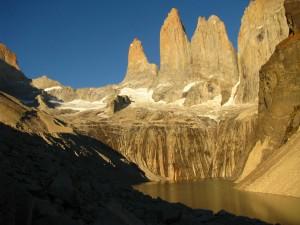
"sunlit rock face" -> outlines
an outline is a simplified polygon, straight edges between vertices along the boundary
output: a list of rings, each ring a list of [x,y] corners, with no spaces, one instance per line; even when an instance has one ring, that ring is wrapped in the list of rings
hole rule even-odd
[[[132,87],[146,87],[150,86],[157,75],[157,67],[155,64],[151,64],[149,63],[144,51],[142,44],[138,39],[134,39],[134,41],[130,44],[128,56],[128,63],[127,72],[125,78],[123,82],[124,85]]]
[[[202,103],[220,96],[226,102],[234,85],[238,80],[238,71],[236,55],[234,48],[228,38],[226,29],[224,23],[216,16],[212,16],[207,20],[203,18],[199,18],[198,24],[193,36],[191,43],[189,41],[179,15],[178,10],[172,9],[165,21],[161,29],[160,37],[161,59],[161,66],[158,77],[153,85],[154,87],[153,100],[158,101],[173,102],[179,99],[185,98],[185,106],[190,106]]]
[[[160,59],[161,57],[160,68],[161,76],[165,74],[170,76],[169,79],[175,79],[179,76],[185,77],[186,73],[190,66],[191,62],[191,57],[190,44],[178,11],[177,9],[173,8],[170,12],[165,20],[160,32]]]
[[[300,122],[300,55],[300,33],[290,36],[290,37],[278,45],[275,52],[267,63],[261,68],[260,75],[259,106],[259,112],[260,134],[262,139],[270,136],[274,147],[278,147],[287,141],[290,136],[298,129]]]
[[[5,44],[0,43],[0,59],[2,60],[16,69],[19,70],[19,66],[17,62],[17,58],[15,53],[14,53],[4,45]]]
[[[54,89],[60,89],[58,88],[64,86],[57,81],[51,79],[44,75],[44,76],[39,77],[32,80],[32,85],[36,87],[37,88],[42,89],[46,89],[51,90],[51,88]]]
[[[299,150],[300,142],[300,132],[299,128],[300,122],[300,79],[299,75],[300,71],[300,33],[292,35],[278,45],[275,52],[267,63],[261,69],[260,76],[258,130],[260,139],[255,148],[251,152],[245,168],[243,172],[244,175],[242,181],[239,185],[239,188],[251,191],[277,194],[292,195],[290,196],[300,197],[300,154]]]
[[[124,155],[129,160],[137,164],[146,174],[151,180],[190,180],[200,178],[218,177],[227,178],[233,178],[239,175],[244,164],[248,154],[255,142],[256,119],[255,107],[247,109],[241,113],[242,110],[233,111],[230,117],[217,121],[204,116],[194,117],[190,117],[184,112],[181,113],[173,111],[152,111],[145,109],[125,109],[114,116],[106,120],[88,125],[86,124],[78,125],[79,129],[83,129],[88,134],[96,138],[101,140]]]
[[[232,87],[237,83],[238,79],[238,70],[236,53],[228,37],[226,29],[224,23],[218,17],[213,15],[207,20],[201,16],[198,20],[198,23],[191,42],[193,78],[198,79],[205,81],[209,81],[215,85],[220,86],[220,90],[230,92]]]
[[[31,86],[30,81],[20,70],[18,65],[17,58],[16,54],[14,53],[7,47],[3,44],[0,43],[0,91],[4,91],[9,94],[22,100],[33,102],[34,98],[37,94],[39,90],[37,90]]]
[[[264,65],[273,53],[277,44],[288,36],[289,30],[285,15],[284,0],[256,0],[250,2],[250,4],[246,10],[243,17],[238,40],[238,53],[239,69],[240,83],[235,102],[242,103],[254,102],[258,100],[259,80],[259,71],[262,65]]]
[[[152,86],[154,90],[153,97],[154,101],[158,101],[173,102],[181,98],[182,98],[182,90],[188,80],[189,76],[191,72],[191,56],[190,43],[186,34],[184,26],[181,20],[179,12],[177,9],[173,8],[169,13],[162,26],[160,32],[160,68],[157,79],[154,82]]]

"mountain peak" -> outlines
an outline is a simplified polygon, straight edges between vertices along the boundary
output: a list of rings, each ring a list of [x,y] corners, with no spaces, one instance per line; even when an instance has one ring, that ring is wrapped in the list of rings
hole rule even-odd
[[[138,38],[134,38],[134,39],[130,45],[128,55],[128,63],[127,72],[124,80],[125,82],[135,80],[139,80],[139,81],[143,80],[143,83],[147,79],[146,84],[148,80],[149,79],[153,79],[154,76],[151,76],[151,75],[155,75],[157,71],[157,66],[149,63],[143,47],[142,43]],[[149,74],[150,74],[150,78],[148,78]],[[143,77],[140,76],[143,75]]]
[[[185,29],[181,20],[180,15],[178,9],[172,8],[164,22],[160,32],[160,45],[161,67],[161,71],[165,72],[167,71],[171,72],[180,73],[184,71],[191,61],[190,52],[190,44],[186,34]]]
[[[183,29],[184,31],[184,27],[181,20],[179,11],[177,10],[179,9],[173,8],[172,8],[170,12],[168,14],[166,19],[165,19],[163,27],[173,26],[175,27],[179,26],[178,27]]]
[[[20,70],[19,66],[17,62],[17,58],[16,54],[12,52],[8,47],[7,49],[7,46],[2,43],[0,43],[0,59],[2,60],[13,67],[18,70]]]
[[[144,51],[144,49],[142,45],[142,43],[138,38],[134,38],[133,42],[130,44],[128,56],[128,71],[134,71],[138,68],[136,67],[141,67],[146,65],[149,63]]]

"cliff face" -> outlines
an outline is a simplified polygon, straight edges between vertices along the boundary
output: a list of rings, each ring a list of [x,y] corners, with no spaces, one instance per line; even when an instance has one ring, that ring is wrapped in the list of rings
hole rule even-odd
[[[181,20],[178,10],[173,8],[168,15],[161,29],[160,34],[160,56],[161,60],[160,64],[160,72],[163,74],[169,74],[169,79],[176,79],[176,76],[186,76],[185,72],[186,73],[191,63],[191,57],[190,44],[186,34],[185,29]]]
[[[149,111],[145,109],[126,109],[120,112],[111,118],[100,122],[96,122],[89,125],[81,121],[77,126],[89,135],[101,140],[124,155],[128,160],[136,163],[146,174],[150,179],[183,180],[190,180],[200,178],[216,177],[231,178],[236,177],[240,173],[249,152],[255,142],[255,136],[256,120],[255,107],[242,111],[233,111],[231,116],[218,122],[205,117],[189,117],[185,113],[179,114],[174,111]]]
[[[138,39],[134,39],[134,40],[130,45],[128,56],[128,65],[127,72],[125,78],[123,82],[124,85],[132,87],[146,87],[150,86],[157,75],[157,66],[154,64],[150,64],[144,52],[144,50],[142,44]]]
[[[277,44],[288,36],[289,31],[285,15],[284,0],[256,0],[251,2],[245,12],[243,17],[238,40],[238,55],[239,67],[240,85],[239,85],[236,97],[236,102],[241,103],[254,102],[258,100],[259,80],[259,71],[262,65],[264,65],[273,53]]]
[[[185,98],[185,105],[188,106],[199,104],[211,100],[220,95],[225,103],[228,99],[232,88],[238,80],[238,72],[236,54],[234,49],[228,38],[226,29],[224,23],[216,16],[211,16],[207,21],[203,18],[199,18],[198,24],[193,36],[191,43],[189,42],[177,10],[172,9],[165,21],[161,29],[160,37],[161,43],[161,66],[158,77],[154,83],[154,87],[153,100],[158,101],[173,102],[177,100]]]
[[[0,91],[3,91],[9,94],[24,100],[32,102],[34,101],[34,97],[38,94],[38,90],[31,86],[30,81],[20,70],[17,61],[17,57],[15,53],[14,53],[3,44],[0,43]]]
[[[245,175],[240,185],[240,188],[252,191],[290,195],[300,197],[300,192],[298,188],[300,184],[299,173],[300,169],[299,144],[300,138],[299,134],[300,116],[300,79],[299,75],[300,71],[300,33],[291,36],[278,45],[275,52],[270,59],[262,68],[260,72],[259,111],[259,128],[258,126],[260,140],[259,143],[264,143],[260,148],[252,150],[246,165],[249,170]],[[256,153],[259,157],[253,157]]]
[[[259,114],[260,132],[261,140],[271,136],[272,145],[277,148],[287,141],[290,136],[298,129],[300,121],[300,79],[299,75],[300,69],[300,32],[279,44],[275,52],[267,63],[261,68],[260,75],[259,106]]]
[[[16,54],[14,53],[4,45],[5,44],[0,43],[0,59],[2,60],[16,69],[19,70],[19,66],[18,66]]]
[[[285,0],[284,2],[284,6],[286,10],[287,24],[288,22],[289,32],[291,34],[295,34],[300,32],[300,7],[299,9],[300,1],[298,0]]]
[[[226,29],[224,23],[216,16],[212,16],[207,20],[202,17],[199,18],[197,26],[191,41],[192,59],[193,76],[199,79],[200,78],[204,80],[215,79],[217,80],[225,86],[227,85],[232,86],[237,82],[238,78],[238,73],[236,53],[229,39],[228,38]]]

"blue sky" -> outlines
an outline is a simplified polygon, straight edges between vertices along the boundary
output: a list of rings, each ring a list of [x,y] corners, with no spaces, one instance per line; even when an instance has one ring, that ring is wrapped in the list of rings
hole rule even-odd
[[[20,66],[25,74],[31,78],[41,75],[46,75],[63,83],[75,87],[97,87],[112,83],[120,82],[123,78],[126,71],[128,48],[132,40],[137,36],[142,42],[146,53],[150,62],[159,63],[159,36],[160,28],[167,14],[173,6],[178,8],[189,37],[193,34],[199,16],[208,17],[213,14],[217,15],[225,22],[230,38],[235,46],[242,16],[245,8],[250,0],[5,0],[1,2],[0,26],[0,42],[4,43],[17,54]]]

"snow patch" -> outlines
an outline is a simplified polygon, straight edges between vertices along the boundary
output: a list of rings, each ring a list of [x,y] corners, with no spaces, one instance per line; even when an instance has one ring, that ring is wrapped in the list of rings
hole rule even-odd
[[[166,87],[168,87],[172,85],[171,83],[167,82],[166,83],[162,83],[158,84],[157,88]]]
[[[121,89],[119,95],[126,95],[135,103],[154,103],[154,101],[152,97],[153,93],[153,90],[145,88],[139,88],[135,89],[124,87],[126,88]]]
[[[52,87],[43,89],[45,90],[43,91],[49,92],[49,91],[62,89],[62,87],[58,86],[54,86]]]
[[[69,109],[79,111],[83,111],[100,109],[105,108],[107,104],[104,102],[105,98],[104,98],[99,101],[93,101],[93,102],[82,100],[79,99],[68,102],[61,102],[53,100],[50,100],[51,103],[58,104],[58,109]]]
[[[183,93],[186,92],[188,92],[192,87],[198,83],[199,82],[194,82],[187,84],[183,89]]]
[[[235,95],[237,91],[237,89],[240,83],[240,80],[239,80],[232,89],[230,98],[229,99],[223,106],[227,106],[234,105],[235,103]]]

